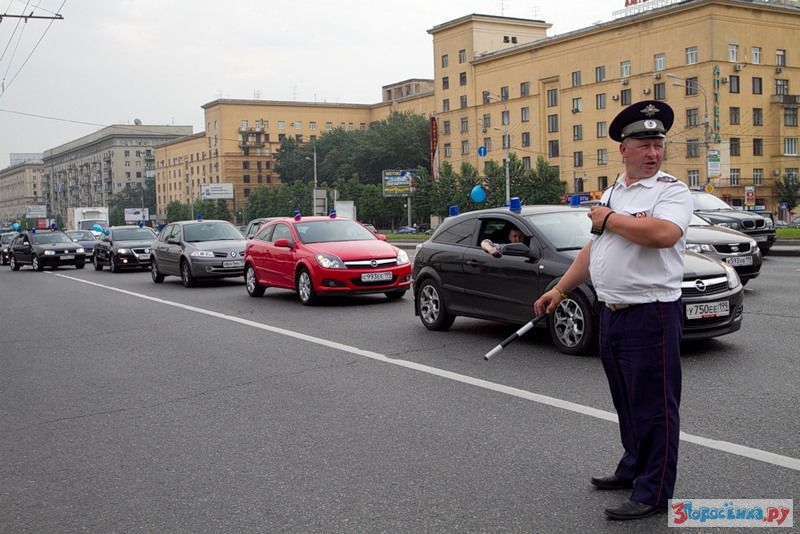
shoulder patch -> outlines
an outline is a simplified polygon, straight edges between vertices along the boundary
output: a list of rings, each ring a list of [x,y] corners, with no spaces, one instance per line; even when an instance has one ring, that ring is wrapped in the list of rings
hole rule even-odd
[[[662,175],[657,178],[658,183],[659,182],[670,183],[674,183],[678,181],[678,179],[671,176],[666,175]]]

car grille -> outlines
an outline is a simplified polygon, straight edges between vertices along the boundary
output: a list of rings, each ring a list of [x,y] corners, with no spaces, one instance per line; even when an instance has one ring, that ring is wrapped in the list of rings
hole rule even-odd
[[[747,229],[757,229],[764,228],[766,221],[762,219],[763,220],[748,220],[742,220],[742,228]]]
[[[136,254],[145,254],[148,252],[148,248],[150,247],[140,247],[136,248],[132,248],[132,251]]]
[[[398,265],[396,258],[389,258],[387,259],[378,259],[356,260],[346,261],[344,262],[346,267],[352,269],[361,269],[384,268]]]
[[[719,253],[726,254],[749,253],[751,249],[750,248],[750,242],[745,242],[743,243],[739,243],[719,245],[714,245],[715,250]]]
[[[722,293],[728,290],[728,286],[727,277],[716,277],[712,278],[685,280],[682,283],[682,297],[692,297],[717,294]]]
[[[214,257],[217,258],[226,258],[231,257],[229,252],[224,252],[214,251]],[[243,250],[238,252],[238,256],[240,257],[244,257],[244,252]]]

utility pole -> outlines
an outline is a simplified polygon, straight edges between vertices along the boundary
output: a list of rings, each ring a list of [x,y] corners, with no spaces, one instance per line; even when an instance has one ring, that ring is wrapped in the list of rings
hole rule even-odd
[[[710,128],[708,106],[707,95],[705,89],[701,86],[697,80],[689,80],[677,76],[673,74],[667,74],[667,77],[675,80],[672,85],[686,88],[692,90],[699,90],[703,96],[704,106],[704,149],[705,155],[704,172],[706,179],[706,184],[710,183],[709,168],[709,162]]]

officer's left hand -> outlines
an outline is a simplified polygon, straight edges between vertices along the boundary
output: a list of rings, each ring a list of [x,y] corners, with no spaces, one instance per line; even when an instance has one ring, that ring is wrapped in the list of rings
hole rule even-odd
[[[611,208],[604,206],[596,205],[591,207],[588,216],[592,222],[592,228],[595,229],[600,230],[607,215],[613,211]]]

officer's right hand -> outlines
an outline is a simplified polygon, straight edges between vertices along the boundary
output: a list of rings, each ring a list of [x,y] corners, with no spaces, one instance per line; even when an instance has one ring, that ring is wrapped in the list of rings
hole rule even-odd
[[[544,314],[552,314],[562,299],[560,293],[554,288],[541,295],[541,297],[535,301],[534,306],[535,315],[538,317]]]

